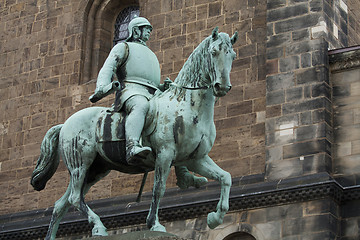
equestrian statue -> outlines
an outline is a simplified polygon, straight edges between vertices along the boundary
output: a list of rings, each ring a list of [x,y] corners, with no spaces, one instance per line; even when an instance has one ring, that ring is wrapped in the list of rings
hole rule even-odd
[[[64,124],[57,125],[48,130],[41,145],[41,152],[30,182],[35,190],[41,191],[57,169],[61,156],[70,173],[70,183],[65,193],[55,204],[46,239],[54,240],[61,220],[71,205],[84,214],[93,226],[92,236],[108,236],[107,231],[100,219],[84,201],[84,196],[92,186],[112,170],[130,174],[144,174],[143,184],[148,172],[155,171],[151,205],[146,221],[148,228],[152,231],[166,231],[165,227],[159,223],[158,213],[160,200],[164,195],[167,178],[172,166],[174,166],[177,179],[177,184],[180,188],[199,187],[206,183],[208,178],[219,181],[221,185],[220,198],[215,211],[208,214],[207,220],[208,226],[212,229],[221,224],[225,215],[229,208],[229,195],[231,184],[231,175],[219,167],[208,155],[215,141],[216,131],[214,121],[214,106],[216,98],[225,96],[231,88],[230,77],[231,65],[236,55],[232,47],[238,37],[237,31],[231,38],[225,33],[219,33],[216,26],[211,35],[202,41],[189,57],[173,83],[169,78],[160,85],[160,67],[157,57],[146,45],[153,27],[146,18],[136,17],[128,24],[129,36],[126,41],[115,44],[98,75],[95,92],[90,98],[90,102],[95,102],[112,93],[116,93],[115,102],[111,108],[91,107],[78,111],[67,119]],[[194,173],[204,176],[198,178]],[[138,197],[141,196],[142,186]]]

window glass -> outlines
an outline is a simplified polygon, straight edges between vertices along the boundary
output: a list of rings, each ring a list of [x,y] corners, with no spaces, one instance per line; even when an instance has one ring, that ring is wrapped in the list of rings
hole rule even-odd
[[[138,16],[139,16],[140,11],[138,6],[132,6],[126,8],[122,11],[119,14],[116,20],[113,44],[116,45],[117,43],[125,41],[126,39],[129,35],[128,29],[128,25],[132,19]]]

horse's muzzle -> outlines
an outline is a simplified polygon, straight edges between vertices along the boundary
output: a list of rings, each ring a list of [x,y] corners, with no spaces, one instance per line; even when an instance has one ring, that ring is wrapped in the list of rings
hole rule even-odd
[[[214,86],[214,94],[216,97],[220,97],[224,96],[231,90],[232,86],[230,85],[223,85],[219,83],[215,83]]]

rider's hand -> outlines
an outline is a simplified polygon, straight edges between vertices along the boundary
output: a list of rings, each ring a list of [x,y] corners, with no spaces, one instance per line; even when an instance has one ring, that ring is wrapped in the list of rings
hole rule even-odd
[[[173,82],[170,80],[171,79],[167,77],[164,81],[164,90],[166,90],[171,86],[169,85]]]

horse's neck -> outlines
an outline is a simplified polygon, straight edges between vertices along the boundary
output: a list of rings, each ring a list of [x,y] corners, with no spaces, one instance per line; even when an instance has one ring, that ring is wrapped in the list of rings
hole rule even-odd
[[[207,49],[205,42],[202,42],[194,51],[189,57],[180,71],[174,82],[177,85],[190,88],[199,87],[206,85],[206,81],[209,77],[207,72],[209,69],[208,53],[203,49]]]
[[[207,116],[205,117],[213,119],[214,111],[215,98],[212,93],[212,89],[208,89],[206,90],[188,90],[187,93],[190,99],[187,99],[187,97],[183,100],[187,102],[187,107],[189,107],[189,109],[196,109],[199,113],[199,115]]]

